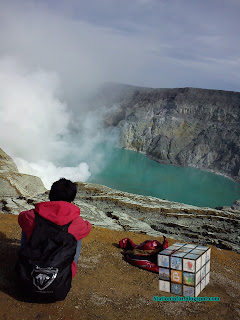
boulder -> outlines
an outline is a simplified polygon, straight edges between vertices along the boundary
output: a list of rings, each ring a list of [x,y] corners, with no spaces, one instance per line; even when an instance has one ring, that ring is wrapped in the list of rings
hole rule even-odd
[[[35,176],[19,173],[18,169],[12,158],[8,155],[0,148],[0,197],[16,197],[21,195],[31,197],[35,195],[44,193],[46,190],[40,178]]]

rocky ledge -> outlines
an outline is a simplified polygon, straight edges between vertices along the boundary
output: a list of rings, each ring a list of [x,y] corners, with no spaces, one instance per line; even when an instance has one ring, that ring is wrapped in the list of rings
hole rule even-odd
[[[209,208],[201,208],[189,205],[163,200],[157,198],[132,194],[115,190],[104,186],[88,183],[78,183],[78,192],[74,203],[81,208],[81,216],[89,221],[94,225],[120,231],[131,231],[157,237],[164,235],[177,240],[201,244],[211,244],[221,248],[233,250],[240,253],[240,203],[238,200],[233,206],[215,209]],[[22,196],[16,197],[3,197],[0,201],[0,211],[6,213],[19,214],[19,212],[33,208],[35,203],[43,201],[48,201],[48,192],[30,198]]]
[[[240,201],[236,201],[232,206],[215,209],[209,208],[201,208],[189,205],[173,202],[152,197],[137,195],[116,190],[103,186],[86,183],[78,183],[78,192],[75,203],[81,208],[83,216],[96,225],[106,227],[117,230],[122,230],[145,233],[151,236],[160,236],[165,235],[174,239],[201,244],[212,244],[222,248],[235,250],[240,253]]]
[[[222,248],[228,249],[240,252],[240,201],[236,201],[232,206],[213,209],[211,208],[201,208],[193,206],[169,201],[147,196],[137,195],[112,189],[104,186],[88,183],[82,183],[78,182],[78,191],[75,200],[75,204],[80,207],[82,217],[88,220],[94,225],[116,230],[130,231],[140,233],[144,233],[150,236],[160,236],[164,235],[173,239],[202,244],[212,244]],[[19,214],[19,212],[33,208],[36,203],[43,201],[48,201],[48,192],[44,187],[40,178],[28,175],[18,173],[16,165],[10,157],[1,150],[0,157],[0,212],[10,214]]]

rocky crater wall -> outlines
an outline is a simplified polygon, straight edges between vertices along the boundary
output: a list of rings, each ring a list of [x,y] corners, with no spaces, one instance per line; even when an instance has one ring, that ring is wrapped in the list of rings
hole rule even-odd
[[[188,88],[178,89],[162,89],[130,88],[121,86],[121,94],[116,94],[116,100],[109,103],[109,112],[105,119],[106,126],[110,128],[118,128],[120,136],[120,146],[129,149],[144,153],[154,160],[164,164],[170,164],[180,166],[190,166],[223,174],[240,183],[240,93],[224,91]],[[116,108],[111,108],[112,104]]]

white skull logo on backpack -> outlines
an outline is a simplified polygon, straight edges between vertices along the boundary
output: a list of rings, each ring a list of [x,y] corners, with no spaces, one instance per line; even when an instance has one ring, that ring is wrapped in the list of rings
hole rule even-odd
[[[42,291],[43,290],[50,286],[51,283],[56,279],[58,272],[58,268],[46,267],[48,268],[42,268],[37,266],[36,265],[31,274],[33,278],[33,283],[38,289]]]

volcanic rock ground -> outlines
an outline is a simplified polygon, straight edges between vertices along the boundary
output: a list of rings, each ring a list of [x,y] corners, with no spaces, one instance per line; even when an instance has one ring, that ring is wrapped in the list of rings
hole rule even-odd
[[[212,246],[210,282],[204,290],[200,293],[200,297],[220,297],[220,302],[153,302],[153,296],[163,296],[170,297],[171,294],[160,292],[158,286],[158,275],[147,271],[142,270],[130,265],[122,259],[121,249],[117,247],[118,241],[124,237],[130,237],[136,244],[149,239],[155,239],[144,234],[122,231],[117,231],[94,226],[89,236],[83,240],[83,245],[78,266],[78,272],[72,283],[72,288],[67,297],[64,301],[48,304],[35,304],[21,301],[21,297],[16,293],[14,273],[14,267],[19,249],[21,232],[17,222],[17,216],[10,214],[0,214],[0,320],[31,320],[108,319],[190,319],[212,319],[226,319],[237,320],[240,316],[240,305],[239,301],[240,291],[239,271],[240,255],[236,252],[220,249]],[[170,245],[177,241],[169,239]],[[155,238],[162,241],[161,237]]]

